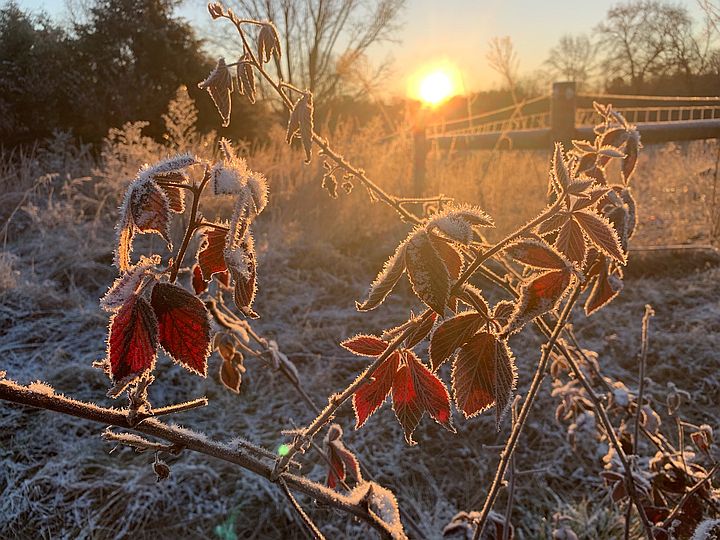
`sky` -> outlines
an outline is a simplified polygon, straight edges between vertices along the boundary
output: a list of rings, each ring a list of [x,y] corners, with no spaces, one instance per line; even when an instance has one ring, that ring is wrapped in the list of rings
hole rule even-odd
[[[399,43],[383,44],[372,49],[369,55],[376,63],[392,58],[392,79],[389,84],[392,93],[402,94],[415,73],[429,65],[451,62],[462,75],[462,82],[467,90],[482,90],[498,88],[500,84],[499,78],[487,65],[486,56],[489,40],[494,37],[508,36],[512,38],[520,63],[520,75],[529,74],[541,68],[549,52],[562,34],[590,32],[600,21],[611,6],[617,4],[619,0],[407,0],[407,6],[401,17],[401,27],[397,36]],[[199,30],[207,26],[209,18],[201,0],[186,0],[179,13],[184,17],[199,26]],[[21,7],[45,11],[54,16],[62,16],[66,0],[16,0]],[[678,3],[687,7],[695,19],[699,18],[700,11],[695,0],[685,0]]]

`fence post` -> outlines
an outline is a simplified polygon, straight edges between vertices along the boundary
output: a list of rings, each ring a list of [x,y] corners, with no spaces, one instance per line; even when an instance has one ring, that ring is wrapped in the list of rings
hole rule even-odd
[[[576,82],[553,82],[552,89],[550,111],[550,123],[552,140],[562,142],[566,150],[570,148],[571,142],[575,137],[576,95]]]
[[[427,122],[427,113],[421,108],[417,113],[413,130],[413,163],[412,178],[413,184],[412,188],[414,197],[420,197],[424,194],[426,179],[426,162],[429,147],[426,134]]]

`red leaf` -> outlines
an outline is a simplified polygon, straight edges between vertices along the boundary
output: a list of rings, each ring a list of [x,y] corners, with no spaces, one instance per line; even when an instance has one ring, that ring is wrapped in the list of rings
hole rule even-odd
[[[494,335],[484,332],[474,335],[461,349],[453,365],[452,379],[455,401],[458,407],[464,414],[468,418],[484,411],[494,404],[496,405],[496,420],[498,428],[503,415],[509,405],[517,380],[517,373],[512,355],[505,341],[498,340]]]
[[[338,483],[344,482],[348,477],[352,479],[357,483],[362,479],[359,463],[354,455],[345,446],[342,440],[343,431],[338,424],[332,424],[324,441],[324,445],[330,466],[328,471],[327,486],[334,490]]]
[[[359,334],[340,343],[341,346],[354,353],[363,356],[375,357],[380,355],[386,350],[388,343],[375,336]]]
[[[448,391],[440,379],[424,366],[412,352],[406,350],[403,355],[405,359],[405,364],[401,366],[395,375],[392,388],[393,409],[404,431],[406,442],[410,445],[416,444],[412,437],[413,432],[426,412],[439,423],[448,429],[454,431],[451,419],[449,397]]]
[[[433,246],[442,259],[452,280],[457,280],[462,271],[463,261],[461,254],[450,244],[446,241],[432,234],[428,234],[428,235]]]
[[[555,308],[571,283],[573,275],[570,270],[558,270],[548,272],[537,277],[522,287],[520,297],[515,311],[509,322],[508,331],[516,331],[537,317]]]
[[[427,316],[424,316],[420,323],[410,335],[405,339],[405,347],[410,349],[422,341],[430,332],[437,318],[437,314],[434,312],[428,312]]]
[[[517,261],[529,267],[541,269],[565,269],[568,265],[567,260],[559,253],[549,245],[543,241],[531,239],[523,239],[507,247],[505,251],[511,257]]]
[[[173,359],[189,370],[205,377],[207,372],[207,359],[210,353],[210,324],[207,310],[202,301],[179,286],[166,283],[157,283],[153,289],[151,303],[159,324],[159,333],[160,343]]]
[[[506,326],[511,316],[515,309],[515,305],[513,302],[506,300],[500,300],[495,306],[493,310],[492,319],[499,324],[501,328]]]
[[[538,228],[538,234],[543,235],[543,236],[561,228],[564,224],[568,218],[568,214],[565,212],[559,212],[541,223]]]
[[[408,241],[405,259],[411,284],[415,294],[438,314],[443,315],[448,299],[450,288],[450,275],[445,263],[431,241],[426,231],[418,229]]]
[[[431,364],[433,371],[437,370],[455,351],[455,350],[463,345],[474,335],[488,319],[475,311],[468,311],[458,315],[441,323],[432,335],[429,352]]]
[[[183,213],[185,209],[184,191],[180,188],[175,186],[161,186],[161,188],[164,192],[169,202],[169,207],[172,212],[179,213]]]
[[[396,351],[391,354],[376,370],[371,377],[370,381],[364,383],[353,395],[353,406],[356,417],[356,429],[359,429],[374,412],[382,405],[391,389],[393,384],[393,379],[397,371],[400,360],[400,353]]]
[[[585,237],[582,229],[574,219],[570,217],[561,229],[555,243],[555,247],[571,261],[576,263],[581,268],[585,260],[587,250],[586,245]]]
[[[133,187],[130,197],[130,211],[134,225],[142,232],[155,232],[159,234],[169,243],[169,229],[170,207],[168,199],[165,193],[154,181],[146,180],[146,181],[138,183]]]
[[[616,232],[608,220],[591,211],[577,211],[572,214],[574,219],[578,222],[589,239],[599,250],[615,259],[622,264],[626,264],[626,256],[621,247],[618,236]]]
[[[367,300],[361,304],[356,302],[356,308],[360,311],[366,311],[374,309],[382,303],[398,282],[405,270],[405,255],[406,245],[403,241],[398,247],[390,259],[385,263],[383,268],[371,285]]]
[[[108,341],[108,348],[112,377],[116,381],[151,370],[155,362],[158,340],[158,322],[150,305],[143,298],[133,295],[111,319]]]
[[[213,274],[225,272],[227,269],[223,251],[225,246],[227,231],[211,228],[204,231],[204,239],[198,254],[198,261],[205,281],[209,281]]]
[[[593,287],[586,301],[584,306],[587,317],[607,304],[615,298],[623,288],[623,284],[622,280],[618,275],[609,273],[608,261],[600,262],[600,270]]]
[[[200,268],[197,264],[193,266],[192,285],[196,295],[198,295],[207,290],[208,282],[203,279],[202,273]]]

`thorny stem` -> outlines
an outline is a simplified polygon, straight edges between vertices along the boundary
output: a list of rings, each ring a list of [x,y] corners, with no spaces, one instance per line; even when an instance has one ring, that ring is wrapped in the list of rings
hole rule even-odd
[[[127,418],[127,411],[101,407],[94,404],[71,399],[64,396],[23,386],[9,380],[0,380],[0,399],[6,401],[28,406],[57,412],[103,424],[129,429],[164,440],[187,449],[237,465],[269,480],[274,477],[273,467],[268,462],[246,452],[215,441],[209,440],[206,436],[166,424],[154,418],[148,418],[133,426]],[[281,479],[294,491],[303,493],[326,505],[352,514],[370,525],[378,531],[383,539],[391,539],[392,535],[385,523],[370,512],[361,504],[356,503],[347,497],[332,491],[321,485],[302,477],[285,472],[276,477]]]
[[[314,437],[319,430],[334,416],[336,410],[363,384],[370,378],[375,371],[400,345],[416,327],[411,324],[389,344],[387,348],[371,365],[368,369],[339,394],[332,396],[325,410],[315,418],[309,426],[302,431],[302,437],[297,437],[291,446],[286,456],[279,460],[276,470],[281,471],[287,466],[287,462],[302,446],[305,439]],[[468,268],[458,279],[451,290],[450,295],[456,293],[462,286],[485,261],[495,254],[501,251],[511,242],[530,231],[556,212],[560,208],[561,202],[557,201],[549,207],[536,218],[502,240],[486,251],[478,254]],[[421,320],[431,312],[429,308],[416,319]]]
[[[629,495],[637,509],[647,533],[651,534],[648,538],[653,539],[650,523],[640,502],[636,491],[631,466],[618,439],[612,424],[607,416],[605,409],[600,399],[594,391],[588,380],[566,347],[561,343],[555,342],[554,347],[564,356],[576,377],[580,381],[591,400],[594,409],[602,424],[613,447],[618,455],[626,475]],[[483,268],[481,273],[516,297],[518,295],[511,286],[490,271]],[[546,337],[551,336],[550,326],[541,318],[535,321],[537,326]]]
[[[192,186],[193,201],[189,221],[182,244],[181,245],[176,259],[173,263],[169,280],[171,284],[175,282],[190,242],[199,225],[197,218],[200,200],[203,191],[211,178],[210,168],[206,165],[204,175],[198,187]]]
[[[207,406],[208,402],[207,398],[203,397],[194,400],[178,404],[170,405],[152,410],[151,416],[154,417],[186,411]]]
[[[570,315],[573,307],[580,293],[580,287],[575,287],[567,301],[548,341],[543,347],[543,351],[528,392],[527,396],[524,401],[516,422],[501,454],[500,459],[493,482],[487,495],[473,535],[473,540],[479,540],[485,528],[489,514],[499,493],[506,470],[515,450],[518,439],[525,425],[544,377],[551,351],[556,342]]]
[[[355,392],[400,345],[414,330],[414,326],[410,325],[390,343],[385,351],[368,367],[366,371],[340,393],[331,396],[326,407],[306,428],[302,429],[288,450],[287,454],[278,461],[273,472],[274,477],[280,474],[285,470],[291,458],[330,421],[339,407],[352,396]]]

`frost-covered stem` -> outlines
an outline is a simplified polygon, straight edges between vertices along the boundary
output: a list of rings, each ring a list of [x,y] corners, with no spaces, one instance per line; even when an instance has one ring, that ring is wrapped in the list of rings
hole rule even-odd
[[[191,401],[170,405],[152,410],[151,416],[155,417],[165,415],[191,410],[197,408],[208,406],[208,400],[205,396]]]
[[[488,516],[494,504],[502,486],[504,476],[510,461],[515,451],[517,442],[527,420],[544,377],[551,352],[571,313],[573,307],[580,293],[580,288],[576,286],[567,301],[547,343],[543,346],[542,353],[527,395],[524,401],[516,422],[500,456],[500,461],[496,470],[495,476],[482,508],[473,536],[473,540],[479,540],[485,528]]]
[[[648,346],[648,342],[649,320],[654,314],[653,308],[647,303],[642,321],[640,362],[639,371],[639,387],[637,399],[637,406],[634,429],[633,443],[636,455],[637,454],[639,439],[645,383],[645,372],[647,360]]]
[[[626,475],[629,495],[637,509],[646,532],[650,534],[649,538],[652,539],[652,535],[650,523],[638,497],[631,471],[631,467],[603,405],[600,399],[595,392],[586,376],[568,350],[564,345],[556,341],[553,346],[563,355],[571,369],[586,391],[593,405],[595,412],[603,425],[608,437],[620,460]],[[480,271],[487,277],[514,296],[518,296],[512,287],[489,270],[484,268]],[[552,337],[550,327],[541,317],[534,321],[542,333],[547,337]],[[576,340],[576,347],[581,350]]]
[[[216,223],[204,221],[201,221],[197,223],[197,228],[203,227],[207,227],[227,232],[229,231],[229,227],[221,225]]]
[[[720,469],[720,463],[716,463],[704,478],[700,480],[688,491],[683,495],[678,503],[664,521],[662,527],[666,528],[670,526],[677,515],[682,509],[686,501],[694,494],[701,489],[704,484],[712,479],[712,478]]]
[[[503,540],[509,540],[509,534],[510,530],[515,491],[517,473],[514,453],[510,460],[509,480],[508,481],[508,492],[502,539]],[[512,405],[512,423],[513,428],[517,422],[517,405],[519,400],[519,396],[516,396]]]
[[[176,259],[173,264],[169,280],[171,284],[175,282],[190,242],[199,225],[197,218],[200,200],[203,191],[211,177],[210,168],[206,165],[203,178],[197,187],[192,186],[192,190],[193,200],[188,225]]]
[[[291,459],[303,446],[307,440],[311,440],[334,416],[338,408],[352,396],[355,392],[400,345],[411,333],[414,329],[414,325],[410,325],[391,342],[386,349],[368,368],[340,393],[331,396],[326,407],[307,427],[301,430],[288,450],[287,454],[277,461],[273,475],[280,475],[286,468]]]
[[[305,526],[311,537],[315,540],[325,540],[325,538],[319,529],[299,504],[288,487],[284,480],[281,479],[279,483],[283,492]]]
[[[168,425],[154,418],[148,418],[137,424],[132,425],[125,410],[106,408],[93,404],[72,399],[49,391],[45,388],[39,389],[21,385],[13,381],[5,379],[0,381],[0,400],[52,411],[108,425],[129,429],[164,440],[181,447],[237,465],[269,480],[275,475],[271,464],[245,451],[208,439],[205,435],[174,426]],[[391,534],[386,525],[360,504],[317,483],[302,477],[288,473],[284,473],[279,476],[293,491],[304,493],[323,504],[356,516],[377,530],[383,538],[391,538]]]
[[[487,250],[479,254],[463,272],[458,279],[452,291],[456,292],[482,265],[487,260],[507,247],[512,242],[531,231],[540,224],[556,213],[560,208],[562,204],[562,198],[558,198],[552,205],[548,207],[534,219],[507,236],[502,240]]]
[[[415,215],[408,211],[400,204],[401,198],[389,194],[368,178],[362,169],[355,167],[340,154],[334,150],[325,139],[313,131],[312,138],[314,143],[339,166],[345,169],[356,178],[380,200],[394,209],[407,221],[418,224],[420,220]],[[263,64],[258,61],[249,44],[244,31],[241,26],[241,22],[234,15],[226,16],[236,27],[242,40],[245,51],[249,55],[251,62],[260,74],[279,96],[288,111],[292,111],[294,104],[283,91],[283,87],[289,86],[282,81],[276,82],[273,78],[264,68]],[[295,87],[290,88],[298,92],[303,92]]]

